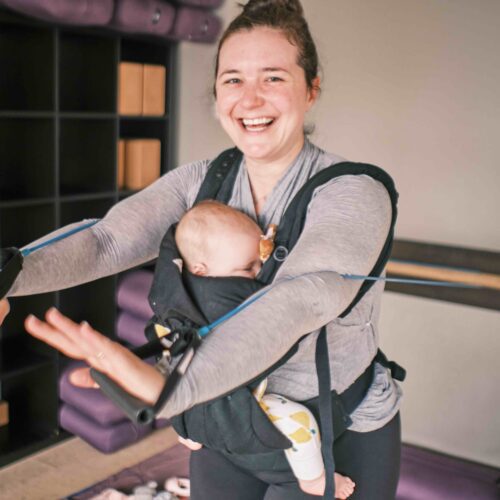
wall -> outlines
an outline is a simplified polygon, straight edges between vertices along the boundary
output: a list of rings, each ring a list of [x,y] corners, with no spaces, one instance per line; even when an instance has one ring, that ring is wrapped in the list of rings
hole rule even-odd
[[[500,111],[500,33],[497,28],[500,17],[500,3],[495,0],[405,0],[381,0],[374,2],[359,0],[303,0],[303,4],[323,65],[323,93],[310,119],[317,126],[312,141],[347,158],[381,165],[393,175],[402,199],[396,237],[500,251],[500,200],[499,135],[497,122]],[[404,385],[403,436],[405,441],[500,467],[500,371],[494,354],[500,352],[500,313],[385,292],[381,325],[383,349],[407,366],[410,375]],[[180,100],[179,163],[216,154],[230,143],[214,119],[210,94],[215,47],[183,43],[180,52]],[[227,22],[238,10],[234,0],[227,0],[219,12]]]

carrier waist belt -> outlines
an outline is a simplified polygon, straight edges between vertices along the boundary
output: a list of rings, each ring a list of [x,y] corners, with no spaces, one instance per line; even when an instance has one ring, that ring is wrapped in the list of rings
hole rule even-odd
[[[348,414],[352,414],[364,398],[366,395],[373,381],[375,358],[362,374],[342,393],[336,396],[342,401],[344,409]]]

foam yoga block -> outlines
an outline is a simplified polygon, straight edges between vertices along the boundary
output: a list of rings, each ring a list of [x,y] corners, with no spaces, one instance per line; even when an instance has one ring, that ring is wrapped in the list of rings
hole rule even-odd
[[[83,439],[97,449],[105,453],[110,453],[118,450],[139,440],[144,437],[152,431],[152,425],[145,426],[134,424],[128,419],[110,426],[103,426],[90,419],[68,404],[63,404],[59,411],[59,418],[61,427]]]
[[[153,280],[153,272],[144,270],[130,272],[123,276],[119,283],[117,293],[117,304],[119,308],[125,310],[136,317],[149,319],[153,313],[148,301],[148,296]]]
[[[128,343],[133,346],[139,346],[144,344],[148,341],[145,335],[144,330],[149,317],[145,318],[144,317],[140,318],[126,311],[121,311],[118,316],[116,327],[117,335],[119,339]]]
[[[500,470],[435,453],[407,445],[402,448],[401,474],[397,492],[397,500],[498,500],[500,493],[499,485],[495,483],[500,479]]]

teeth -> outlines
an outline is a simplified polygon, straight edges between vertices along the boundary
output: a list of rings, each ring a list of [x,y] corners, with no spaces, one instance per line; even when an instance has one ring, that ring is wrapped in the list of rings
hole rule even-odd
[[[255,119],[244,119],[242,120],[244,125],[246,126],[263,125],[271,123],[274,120],[271,118],[257,118]]]

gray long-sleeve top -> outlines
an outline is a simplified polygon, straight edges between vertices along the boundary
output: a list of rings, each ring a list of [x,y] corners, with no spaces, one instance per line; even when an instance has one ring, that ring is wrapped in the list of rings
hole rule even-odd
[[[339,177],[316,189],[308,209],[304,230],[295,247],[279,270],[271,290],[257,301],[215,329],[202,344],[188,370],[162,412],[164,416],[172,416],[198,403],[212,399],[237,387],[261,373],[283,356],[298,339],[311,332],[300,344],[298,352],[268,378],[268,390],[296,400],[304,400],[318,395],[314,358],[315,342],[320,326],[327,324],[332,386],[339,392],[345,390],[368,366],[377,351],[378,339],[377,326],[383,283],[376,283],[345,319],[337,318],[357,294],[361,282],[342,278],[341,273],[368,275],[378,257],[390,227],[391,209],[389,196],[382,184],[365,175]],[[192,163],[173,170],[139,193],[115,205],[102,220],[90,228],[32,254],[26,258],[23,270],[8,295],[24,295],[66,288],[125,270],[157,257],[161,239],[167,229],[193,204],[210,162],[206,160]],[[229,205],[250,214],[264,229],[270,222],[278,224],[289,202],[307,179],[325,167],[340,162],[341,158],[323,151],[306,141],[302,150],[277,183],[258,217],[255,213],[245,161],[241,164]],[[365,432],[381,427],[395,415],[399,408],[401,393],[386,369],[377,364],[374,381],[365,399],[352,416],[351,430]]]

